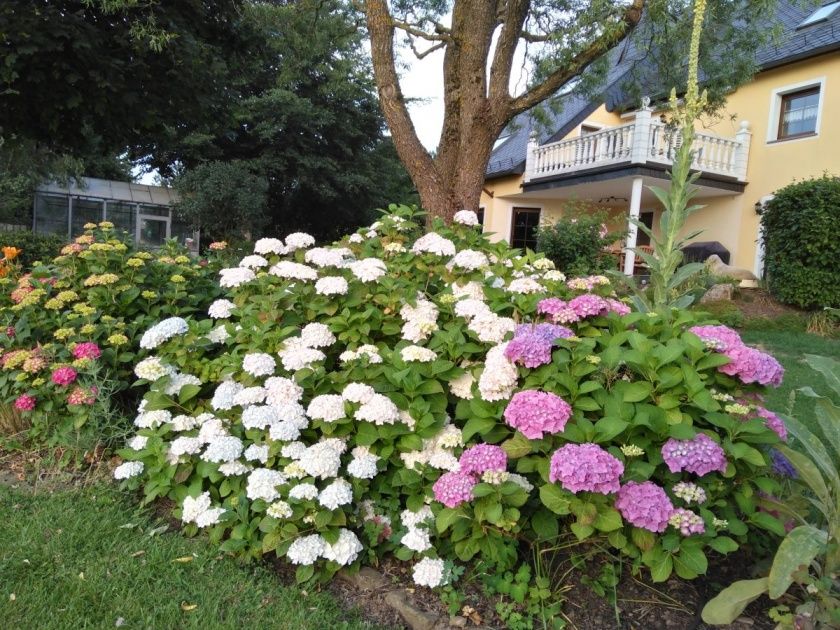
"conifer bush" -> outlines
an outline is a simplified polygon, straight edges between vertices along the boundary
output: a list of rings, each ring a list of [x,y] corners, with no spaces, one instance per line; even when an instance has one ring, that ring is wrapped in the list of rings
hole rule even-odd
[[[706,571],[707,554],[733,552],[755,527],[782,533],[782,523],[761,508],[759,496],[779,489],[769,465],[769,449],[787,437],[783,423],[760,403],[762,389],[780,383],[783,369],[772,357],[744,345],[732,329],[700,323],[690,311],[632,312],[602,275],[567,279],[547,258],[486,240],[473,212],[459,212],[450,226],[437,221],[418,239],[421,217],[412,209],[394,206],[381,220],[329,247],[317,247],[307,234],[260,240],[238,266],[220,270],[220,284],[228,291],[201,316],[162,319],[144,334],[142,344],[151,354],[135,365],[135,374],[147,392],[134,421],[136,431],[114,476],[143,491],[146,500],[169,497],[188,534],[203,530],[226,551],[253,557],[276,554],[297,566],[298,580],[326,579],[341,567],[372,563],[387,554],[411,563],[415,583],[434,588],[455,580],[457,564],[479,561],[501,572],[517,564],[521,542],[549,542],[566,533],[608,544],[660,582],[673,572],[688,579]]]

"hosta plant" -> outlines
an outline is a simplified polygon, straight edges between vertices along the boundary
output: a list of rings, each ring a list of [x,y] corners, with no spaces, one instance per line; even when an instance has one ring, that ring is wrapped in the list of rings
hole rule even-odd
[[[688,311],[667,317],[631,312],[603,276],[568,279],[541,255],[521,255],[503,243],[491,243],[479,230],[474,212],[458,212],[451,227],[435,221],[431,232],[415,238],[422,220],[411,208],[395,207],[378,222],[330,247],[315,247],[310,236],[296,232],[285,239],[261,239],[239,265],[219,272],[228,294],[210,306],[207,317],[162,320],[144,334],[153,354],[136,365],[135,374],[148,391],[134,422],[137,429],[114,476],[142,489],[147,500],[168,497],[189,533],[204,528],[225,550],[255,556],[275,554],[298,566],[299,580],[329,576],[342,566],[371,563],[387,553],[412,563],[415,583],[435,588],[451,580],[454,564],[478,560],[503,572],[516,564],[521,541],[549,541],[570,530],[581,540],[602,539],[662,581],[673,571],[688,579],[706,571],[706,554],[732,552],[755,527],[783,533],[781,522],[759,508],[757,496],[777,490],[765,451],[786,437],[780,420],[760,405],[763,386],[779,384],[783,370],[773,358],[743,345],[734,330],[699,325]]]
[[[89,422],[93,413],[102,414],[101,403],[117,402],[133,381],[132,368],[141,349],[139,336],[153,323],[168,315],[184,315],[204,310],[219,292],[215,265],[200,264],[175,245],[154,253],[136,250],[115,234],[112,223],[86,224],[84,233],[63,248],[60,255],[51,261],[1,278],[0,310],[0,400],[25,415],[34,436],[52,442],[65,442]],[[109,400],[102,400],[106,388]],[[108,435],[96,436],[107,441]]]

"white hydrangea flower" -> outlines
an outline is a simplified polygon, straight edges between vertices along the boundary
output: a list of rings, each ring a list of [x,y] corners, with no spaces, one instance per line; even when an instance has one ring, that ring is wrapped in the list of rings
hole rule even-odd
[[[348,241],[353,244],[359,244],[364,243],[364,238],[361,234],[355,233],[348,237]]]
[[[348,260],[353,258],[352,252],[346,248],[324,248],[319,247],[308,250],[305,254],[304,259],[306,263],[313,264],[320,268],[331,267],[343,268],[348,264]]]
[[[372,453],[368,447],[358,446],[351,451],[353,458],[347,468],[348,474],[355,478],[364,479],[371,479],[377,475],[377,464],[379,457]]]
[[[229,339],[230,335],[224,325],[219,325],[210,331],[207,336],[207,339],[214,343],[223,343]]]
[[[546,272],[543,276],[544,279],[548,281],[562,282],[566,282],[566,276],[561,272],[553,269]]]
[[[244,454],[245,459],[249,461],[257,461],[263,464],[265,464],[268,458],[269,452],[269,446],[265,445],[251,444],[245,449]]]
[[[283,469],[284,474],[291,479],[301,479],[306,477],[306,473],[303,469],[298,462],[294,461],[286,465]]]
[[[281,448],[281,455],[284,457],[296,460],[302,457],[307,447],[303,442],[296,441],[285,445]]]
[[[512,395],[518,379],[518,372],[516,366],[505,357],[504,353],[507,347],[506,342],[493,347],[489,350],[485,361],[485,366],[479,379],[478,386],[482,399],[489,402],[509,399]]]
[[[512,280],[507,286],[507,290],[512,293],[525,294],[545,293],[547,289],[532,278],[524,277]]]
[[[469,226],[475,226],[479,225],[478,216],[473,210],[461,210],[455,213],[453,217],[453,222]]]
[[[424,341],[439,328],[435,321],[421,320],[411,320],[404,323],[402,330],[402,338],[414,343],[418,343]]]
[[[201,450],[203,442],[198,437],[184,436],[179,436],[170,443],[169,450],[173,457],[179,457],[185,455],[195,455]]]
[[[293,512],[291,507],[287,502],[280,500],[273,503],[267,508],[266,513],[270,517],[278,519],[283,519],[291,517]]]
[[[171,413],[166,410],[152,410],[150,411],[143,411],[137,415],[134,421],[134,425],[142,429],[153,429],[158,427],[165,423],[171,422]]]
[[[353,499],[352,487],[350,483],[343,479],[337,478],[319,493],[318,500],[319,504],[330,510],[334,510],[341,506],[351,503]]]
[[[470,298],[466,298],[458,301],[455,305],[454,310],[456,315],[465,319],[470,320],[475,317],[482,316],[489,316],[493,314],[489,307],[481,300]]]
[[[399,242],[391,242],[384,245],[383,250],[387,253],[392,254],[403,253],[407,251],[403,244]]]
[[[236,436],[219,436],[210,441],[201,457],[205,461],[217,463],[229,462],[239,458],[243,451],[243,442]]]
[[[257,377],[267,376],[272,374],[276,366],[275,361],[271,355],[264,353],[248,353],[243,358],[243,370],[252,376]]]
[[[514,482],[526,491],[530,493],[535,487],[523,476],[519,474],[515,473],[508,473],[507,480]]]
[[[326,356],[322,351],[313,348],[303,347],[296,344],[289,344],[288,339],[283,349],[278,352],[283,366],[285,370],[292,372],[307,368],[311,368],[314,363],[324,360]]]
[[[208,309],[208,315],[214,319],[224,319],[228,318],[232,315],[232,311],[236,306],[232,301],[225,299],[217,299],[212,303]]]
[[[413,572],[413,579],[414,583],[420,586],[426,586],[430,588],[435,588],[444,584],[444,561],[440,559],[430,558],[422,558],[414,567]]]
[[[312,281],[317,279],[317,271],[313,268],[306,265],[290,261],[280,261],[269,269],[269,274],[285,279],[291,279],[305,282]]]
[[[307,347],[312,348],[317,348],[326,347],[335,343],[336,339],[329,327],[321,323],[314,322],[308,324],[301,329],[300,338],[302,344]]]
[[[189,328],[187,322],[183,318],[177,317],[170,317],[156,324],[146,331],[142,337],[140,343],[140,347],[144,349],[152,349],[156,348],[164,342],[177,335],[185,334]]]
[[[472,387],[475,382],[475,378],[470,370],[467,370],[461,375],[450,381],[449,384],[450,390],[452,394],[459,398],[470,400],[473,396],[472,391]]]
[[[434,516],[430,507],[425,505],[417,511],[405,510],[401,513],[400,518],[403,525],[407,528],[416,528],[420,525],[433,520]]]
[[[393,424],[400,419],[399,409],[389,398],[381,394],[376,394],[366,403],[362,404],[355,414],[355,419],[368,421],[378,425]]]
[[[462,431],[455,424],[446,424],[435,437],[436,445],[442,448],[451,448],[461,447],[465,444]]]
[[[308,447],[299,460],[300,465],[310,476],[321,479],[336,477],[340,467],[340,452],[337,452],[333,444],[326,441],[322,441]]]
[[[297,539],[292,543],[287,552],[286,556],[292,564],[301,565],[312,565],[322,554],[325,547],[325,541],[319,534],[311,534]]]
[[[459,470],[460,466],[458,459],[451,452],[440,449],[432,451],[428,456],[428,465],[436,469],[450,471],[455,471]]]
[[[433,361],[437,358],[437,354],[433,351],[429,349],[414,345],[405,347],[401,351],[401,358],[407,362],[429,362]]]
[[[211,401],[211,405],[214,410],[228,410],[233,408],[234,404],[234,398],[240,391],[244,389],[244,386],[234,381],[223,381],[216,389],[213,397]]]
[[[376,258],[367,258],[362,260],[350,263],[348,267],[353,275],[359,280],[364,283],[376,281],[387,273],[387,267],[384,261]]]
[[[272,254],[283,255],[287,253],[287,249],[281,240],[276,238],[262,238],[257,240],[254,247],[254,253],[263,255],[268,254]]]
[[[113,474],[114,478],[118,480],[122,480],[134,477],[140,475],[144,469],[144,463],[140,461],[128,461],[121,464],[114,469]]]
[[[507,334],[515,331],[516,327],[516,323],[513,319],[506,317],[500,317],[493,313],[475,315],[468,324],[468,328],[478,336],[479,340],[485,343],[501,343]]]
[[[134,373],[138,378],[147,380],[153,382],[164,376],[175,374],[176,370],[173,367],[163,364],[160,358],[152,356],[144,359],[137,364],[134,369]]]
[[[211,500],[209,492],[205,492],[197,497],[186,496],[182,505],[182,522],[187,523],[196,522],[199,516],[211,508]]]
[[[329,276],[327,277],[321,278],[316,282],[315,287],[316,293],[323,295],[345,295],[348,291],[348,283],[343,277],[337,276]]]
[[[361,543],[353,532],[347,529],[342,528],[339,532],[339,538],[334,544],[326,543],[323,550],[322,555],[326,560],[333,561],[340,565],[345,566],[354,562],[363,548]]]
[[[197,437],[204,443],[209,443],[218,438],[229,435],[222,420],[218,418],[211,418],[202,424]]]
[[[233,397],[233,404],[236,406],[244,406],[264,403],[267,393],[264,387],[255,386],[253,387],[245,387],[239,390]]]
[[[431,253],[440,256],[446,256],[450,257],[455,255],[456,251],[454,243],[434,232],[430,232],[416,240],[411,250],[413,254]]]
[[[349,362],[364,357],[372,364],[378,364],[384,362],[377,347],[373,345],[368,344],[360,347],[356,350],[347,350],[341,353],[338,359],[343,362]]]
[[[280,497],[280,493],[275,487],[285,484],[287,480],[284,474],[280,471],[264,468],[257,468],[252,471],[248,477],[246,487],[246,494],[249,499],[254,500],[261,499],[270,502]]]
[[[401,540],[402,545],[416,552],[423,552],[431,548],[432,546],[428,531],[416,528],[410,528],[403,536]]]
[[[236,267],[223,269],[219,272],[220,276],[219,285],[224,288],[235,288],[254,280],[256,276],[253,270],[243,267]]]
[[[318,395],[312,399],[307,409],[307,414],[310,418],[327,422],[333,422],[345,418],[344,401],[340,395],[332,394]]]
[[[418,320],[435,322],[439,313],[437,306],[432,302],[428,300],[419,293],[416,297],[416,301],[415,305],[405,304],[400,308],[400,316],[405,321]]]
[[[300,249],[305,249],[313,246],[315,243],[314,237],[306,233],[297,232],[288,235],[285,240],[285,242],[288,252],[291,252]]]
[[[274,441],[281,441],[281,442],[297,440],[300,436],[300,432],[301,428],[295,423],[290,421],[283,421],[278,423],[271,425],[269,429],[269,438]]]
[[[264,386],[267,392],[266,402],[271,405],[277,405],[291,403],[297,403],[302,396],[303,390],[299,385],[292,380],[284,377],[270,377],[265,381]]]
[[[463,269],[469,271],[479,270],[489,265],[489,261],[486,255],[480,251],[466,249],[459,252],[453,257],[449,261],[446,266],[450,271],[455,268]]]
[[[308,483],[301,483],[291,487],[288,497],[295,500],[314,500],[318,495],[318,489],[314,484]]]
[[[533,261],[533,267],[538,270],[542,271],[546,271],[555,269],[555,264],[551,259],[545,258],[539,258]]]
[[[242,426],[246,429],[264,429],[282,421],[276,408],[270,405],[252,405],[243,409],[241,418],[242,420]]]
[[[186,385],[196,385],[200,386],[202,384],[200,379],[192,375],[180,373],[177,373],[170,376],[170,380],[164,389],[164,393],[171,396],[178,395],[183,387]]]
[[[371,386],[363,383],[351,382],[346,385],[343,390],[341,395],[344,400],[354,403],[359,403],[363,404],[369,402],[376,392]]]
[[[148,436],[143,436],[137,435],[130,439],[127,443],[128,448],[138,451],[143,449],[146,447],[148,440]]]
[[[475,281],[469,281],[462,285],[455,283],[451,284],[451,289],[454,296],[460,300],[464,298],[481,301],[485,300],[484,290],[481,284]]]
[[[254,254],[256,255],[250,255],[243,257],[239,263],[239,267],[247,268],[252,269],[257,269],[262,268],[268,266],[269,263],[263,256]]]
[[[230,462],[225,462],[219,466],[219,472],[223,475],[227,477],[239,476],[250,472],[251,468],[239,461],[234,461]]]

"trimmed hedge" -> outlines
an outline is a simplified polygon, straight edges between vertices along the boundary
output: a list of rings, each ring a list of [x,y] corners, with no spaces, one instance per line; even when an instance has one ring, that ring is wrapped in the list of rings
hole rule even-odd
[[[3,246],[14,246],[22,251],[17,260],[23,268],[29,268],[36,261],[46,262],[58,256],[60,249],[67,243],[68,239],[57,235],[39,234],[27,230],[3,232],[0,237]]]
[[[840,178],[826,174],[820,178],[794,183],[780,190],[768,204],[762,216],[762,234],[765,245],[765,269],[770,292],[779,301],[803,308],[835,307],[840,305],[840,241],[836,233],[840,220]]]

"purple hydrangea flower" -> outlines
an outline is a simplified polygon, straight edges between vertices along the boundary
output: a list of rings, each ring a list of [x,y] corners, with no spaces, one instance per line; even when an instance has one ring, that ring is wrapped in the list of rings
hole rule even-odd
[[[445,472],[433,485],[434,498],[449,508],[453,508],[457,507],[463,503],[470,501],[473,497],[472,491],[477,482],[475,477],[460,471]]]
[[[766,426],[777,434],[782,441],[787,441],[788,433],[785,425],[782,419],[772,412],[761,406],[756,406],[756,414],[760,417],[764,419]]]
[[[569,307],[573,309],[581,319],[592,316],[600,315],[604,314],[608,311],[610,306],[606,299],[594,294],[583,294],[572,299],[569,303]]]
[[[537,313],[550,315],[554,324],[571,323],[578,322],[580,318],[574,309],[571,308],[568,303],[558,298],[547,298],[540,301],[537,305]]]
[[[504,352],[505,357],[514,363],[521,364],[528,368],[535,368],[547,364],[551,362],[551,357],[552,343],[541,336],[535,334],[527,333],[514,337],[507,345]]]
[[[798,472],[788,458],[776,449],[770,449],[769,453],[773,471],[781,476],[793,479],[798,478]]]
[[[631,310],[629,306],[618,300],[612,299],[607,299],[608,306],[608,310],[621,316],[629,314]]]
[[[503,414],[508,425],[518,430],[530,439],[541,439],[544,433],[554,434],[562,431],[570,417],[572,412],[571,406],[560,397],[552,393],[533,390],[527,390],[514,394]]]
[[[615,505],[624,519],[636,526],[657,533],[665,530],[674,511],[674,508],[664,489],[652,482],[648,481],[640,483],[630,481],[619,489]]]
[[[725,326],[699,326],[688,329],[699,337],[711,348],[726,355],[731,360],[728,364],[718,367],[719,371],[731,376],[737,376],[744,384],[756,383],[778,387],[782,382],[784,370],[775,358],[763,352],[744,345],[738,333]]]
[[[705,532],[705,525],[703,519],[693,511],[682,508],[676,508],[670,518],[668,523],[679,529],[682,536],[689,536],[695,534],[701,534]]]
[[[507,456],[504,450],[498,446],[486,444],[478,444],[462,452],[459,461],[461,473],[481,475],[486,471],[502,472],[506,470],[507,464]]]
[[[721,446],[705,434],[699,432],[695,437],[689,440],[678,440],[671,438],[663,445],[661,451],[663,459],[671,472],[676,473],[684,470],[702,476],[714,471],[725,472],[727,464],[726,456]]]
[[[568,338],[574,336],[574,332],[566,327],[549,323],[540,323],[536,324],[521,324],[517,326],[515,333],[514,338],[525,335],[535,335],[551,343],[560,338]]]
[[[623,463],[598,445],[593,443],[567,444],[557,450],[552,456],[550,463],[549,480],[552,482],[559,481],[562,487],[574,493],[585,491],[607,494],[618,492],[620,488],[620,477],[625,469]]]

